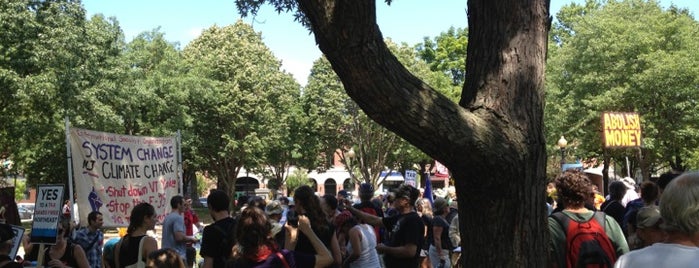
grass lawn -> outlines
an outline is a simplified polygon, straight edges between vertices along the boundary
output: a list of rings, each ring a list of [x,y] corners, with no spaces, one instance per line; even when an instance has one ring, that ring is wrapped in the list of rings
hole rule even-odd
[[[207,225],[213,223],[213,220],[209,214],[208,208],[192,208],[196,213],[199,220],[202,224]]]

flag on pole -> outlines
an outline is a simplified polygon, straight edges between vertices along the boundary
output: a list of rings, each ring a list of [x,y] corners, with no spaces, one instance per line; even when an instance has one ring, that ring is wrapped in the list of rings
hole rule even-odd
[[[434,201],[433,197],[432,188],[431,184],[430,175],[429,171],[428,171],[424,173],[425,185],[425,190],[423,196],[423,198],[427,198],[430,202],[432,205]]]

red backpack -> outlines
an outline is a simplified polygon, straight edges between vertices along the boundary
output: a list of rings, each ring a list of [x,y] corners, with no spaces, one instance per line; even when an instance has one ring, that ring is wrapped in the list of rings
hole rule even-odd
[[[566,236],[565,255],[566,267],[605,267],[612,268],[617,258],[615,249],[605,230],[605,213],[596,211],[591,219],[585,222],[579,222],[572,220],[566,215],[561,212],[552,213],[551,217],[557,221],[562,226]]]

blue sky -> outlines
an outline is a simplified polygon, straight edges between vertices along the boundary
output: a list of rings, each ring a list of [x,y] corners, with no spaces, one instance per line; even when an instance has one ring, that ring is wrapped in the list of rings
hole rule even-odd
[[[162,0],[83,0],[83,4],[87,12],[88,18],[97,13],[101,13],[108,17],[116,17],[126,37],[127,42],[140,33],[160,27],[166,39],[172,42],[179,42],[182,49],[203,30],[213,25],[223,26],[231,24],[241,18],[237,11],[233,0],[166,1]],[[389,7],[381,0],[377,0],[377,20],[384,37],[390,38],[399,43],[403,42],[413,45],[422,41],[424,37],[434,37],[451,27],[462,28],[466,27],[466,0],[394,0]],[[298,23],[294,22],[291,14],[278,14],[267,4],[255,18],[247,17],[242,20],[253,25],[255,30],[262,33],[263,41],[282,62],[283,68],[294,75],[301,85],[305,85],[312,64],[321,54],[309,32]],[[673,2],[676,6],[689,8],[695,18],[699,12],[699,0],[661,0],[662,7],[667,7]],[[556,14],[561,6],[573,2],[585,2],[578,0],[552,0],[551,13]]]

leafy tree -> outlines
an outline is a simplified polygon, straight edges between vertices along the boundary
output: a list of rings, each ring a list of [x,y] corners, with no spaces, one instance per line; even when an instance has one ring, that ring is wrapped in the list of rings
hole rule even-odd
[[[305,170],[301,169],[295,169],[291,174],[290,173],[286,179],[286,183],[283,185],[286,187],[286,191],[290,194],[288,195],[293,195],[294,190],[299,187],[304,185],[308,185],[311,186],[310,177],[309,179],[308,174]]]
[[[268,101],[275,106],[271,109],[264,110],[273,121],[266,125],[268,134],[262,137],[266,147],[263,152],[262,160],[260,162],[260,167],[251,169],[260,174],[268,174],[272,176],[264,176],[270,178],[272,189],[278,189],[283,185],[291,167],[301,157],[302,147],[306,138],[300,126],[304,120],[300,110],[300,87],[290,74],[281,71],[268,74],[267,78],[272,86],[268,89]]]
[[[382,184],[385,178],[380,176],[381,171],[398,169],[403,172],[412,166],[412,160],[419,158],[424,162],[427,157],[393,133],[368,118],[364,112],[359,109],[355,102],[346,95],[338,77],[332,70],[329,61],[322,57],[315,62],[310,76],[308,86],[304,89],[305,111],[309,120],[307,126],[313,137],[317,137],[315,144],[321,148],[316,154],[329,157],[323,162],[326,166],[332,164],[335,156],[347,167],[353,183],[370,183],[376,188]],[[387,40],[388,45],[402,63],[420,77],[424,77],[425,81],[448,91],[453,87],[445,74],[431,71],[425,62],[419,59],[414,49],[405,44],[399,45]],[[346,157],[349,150],[353,153],[353,157]]]
[[[590,0],[583,5],[572,4],[561,9],[559,21],[555,26],[553,32],[556,43],[552,44],[548,72],[548,93],[552,101],[547,106],[547,137],[554,140],[561,134],[581,140],[579,148],[586,157],[603,155],[601,132],[601,113],[607,111],[636,112],[641,115],[643,134],[641,158],[633,162],[631,170],[638,166],[642,167],[644,177],[649,178],[650,174],[668,167],[678,170],[688,169],[686,160],[692,158],[692,149],[699,144],[699,119],[693,115],[699,112],[696,103],[696,94],[699,83],[699,56],[694,52],[699,45],[699,41],[695,38],[699,25],[686,11],[675,8],[663,10],[656,1],[626,0],[601,3]],[[635,156],[639,154],[638,149],[607,150],[607,154],[617,159],[630,155]]]
[[[260,167],[266,157],[265,153],[273,148],[272,142],[284,134],[278,127],[280,115],[288,112],[289,105],[294,99],[293,94],[298,94],[298,85],[294,83],[289,74],[280,71],[281,64],[264,44],[259,34],[248,25],[239,21],[232,25],[223,27],[213,26],[203,32],[201,36],[191,42],[184,50],[184,55],[192,77],[198,77],[187,82],[191,92],[186,104],[191,108],[191,116],[197,119],[189,132],[194,139],[191,144],[197,153],[207,164],[206,168],[218,179],[218,187],[229,191],[230,196],[234,196],[236,179],[241,168],[252,169]]]
[[[443,72],[451,77],[453,85],[459,86],[464,83],[465,73],[465,58],[468,41],[468,30],[465,28],[458,28],[450,27],[447,31],[432,39],[425,37],[422,43],[417,46],[419,56],[429,64],[432,71],[439,71]],[[455,100],[458,99],[458,93],[456,92],[447,96],[454,96]]]
[[[0,89],[0,123],[0,138],[0,158],[15,157],[18,141],[22,134],[21,123],[16,120],[22,113],[23,107],[20,102],[20,90],[28,86],[28,82],[24,78],[36,69],[36,61],[33,57],[32,48],[36,39],[38,25],[35,19],[34,13],[30,11],[30,1],[1,1],[0,6]]]
[[[342,82],[346,92],[370,118],[398,135],[450,168],[455,178],[461,214],[475,214],[479,217],[466,217],[461,223],[461,230],[468,230],[462,253],[464,266],[480,266],[484,263],[497,267],[544,267],[548,245],[544,206],[545,158],[543,127],[543,103],[544,69],[548,28],[548,1],[468,0],[469,43],[467,50],[466,81],[460,103],[455,103],[433,89],[408,71],[388,49],[376,24],[375,1],[300,0],[296,1],[250,1],[238,0],[239,10],[244,14],[255,13],[262,2],[272,3],[277,10],[293,10],[309,26],[318,44]],[[499,241],[483,247],[482,241]]]
[[[118,46],[119,39],[104,39],[100,42],[94,33],[99,32],[103,35],[119,36],[120,32],[108,23],[85,20],[85,12],[78,1],[16,1],[16,6],[6,11],[19,20],[16,25],[26,25],[14,29],[19,30],[6,40],[15,57],[8,73],[17,75],[8,80],[14,83],[11,87],[13,107],[12,119],[8,125],[8,133],[13,136],[9,150],[18,167],[28,179],[28,184],[56,182],[65,182],[67,170],[65,159],[64,118],[68,117],[80,124],[91,121],[95,111],[100,110],[101,104],[89,96],[92,91],[85,89],[94,85],[109,66],[111,61],[106,59],[115,56],[113,47]]]
[[[312,169],[318,168],[322,170],[331,167],[337,148],[346,148],[350,138],[345,128],[351,123],[346,115],[351,107],[343,90],[341,83],[330,67],[326,59],[322,57],[315,61],[311,69],[307,85],[304,89],[302,97],[302,111],[306,119],[303,126],[308,141],[302,148],[304,149],[303,166]]]

